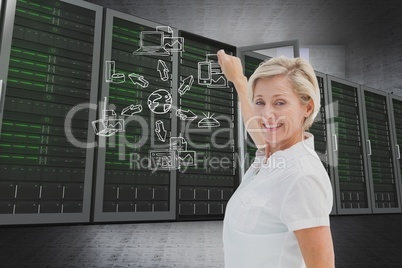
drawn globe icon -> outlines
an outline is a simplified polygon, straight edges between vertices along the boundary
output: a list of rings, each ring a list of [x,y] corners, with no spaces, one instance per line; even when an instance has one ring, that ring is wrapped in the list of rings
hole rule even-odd
[[[162,114],[166,113],[170,111],[172,107],[172,97],[170,93],[167,90],[163,89],[158,89],[149,95],[147,103],[150,110],[155,113],[158,114]]]

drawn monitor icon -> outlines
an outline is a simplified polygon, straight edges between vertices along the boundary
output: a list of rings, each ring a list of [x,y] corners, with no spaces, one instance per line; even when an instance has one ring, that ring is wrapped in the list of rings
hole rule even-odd
[[[140,48],[133,52],[133,54],[144,55],[170,55],[170,54],[164,47],[164,33],[159,31],[142,31],[140,37]]]

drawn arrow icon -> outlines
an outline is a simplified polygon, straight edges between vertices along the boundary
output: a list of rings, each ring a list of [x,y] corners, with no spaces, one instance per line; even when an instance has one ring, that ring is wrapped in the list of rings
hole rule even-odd
[[[194,79],[193,75],[191,75],[182,80],[181,84],[178,90],[178,92],[180,95],[181,96],[187,92],[191,87],[194,81]]]
[[[163,121],[159,120],[158,119],[155,123],[155,133],[160,141],[164,142],[166,141],[166,137],[167,133],[166,129],[165,129]]]
[[[167,81],[169,77],[169,70],[166,64],[163,60],[158,60],[157,71],[159,72],[160,78],[163,81]]]
[[[138,85],[143,88],[144,88],[148,87],[149,83],[147,80],[145,80],[143,76],[138,74],[132,73],[128,75],[128,76],[134,85]]]
[[[197,118],[197,115],[192,112],[191,110],[186,110],[188,111],[180,109],[176,111],[176,116],[177,116],[182,120],[193,120]]]

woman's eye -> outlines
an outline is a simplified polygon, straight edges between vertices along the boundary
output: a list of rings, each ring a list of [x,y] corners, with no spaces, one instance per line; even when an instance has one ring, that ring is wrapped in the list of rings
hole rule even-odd
[[[282,101],[279,101],[274,104],[279,105],[283,105],[286,103]]]
[[[265,103],[261,101],[256,101],[255,104],[258,105],[263,105]]]

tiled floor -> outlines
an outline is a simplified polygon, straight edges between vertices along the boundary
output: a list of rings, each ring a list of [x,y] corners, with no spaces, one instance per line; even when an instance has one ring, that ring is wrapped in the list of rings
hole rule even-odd
[[[124,224],[90,225],[15,227],[0,227],[0,267],[53,267],[119,267],[152,268],[170,267],[185,268],[214,268],[223,267],[222,242],[222,221],[205,221],[203,222],[179,222]],[[345,268],[357,268],[361,267],[370,268],[402,267],[402,214],[391,215],[337,216],[331,217],[332,231],[336,256],[336,267]]]

